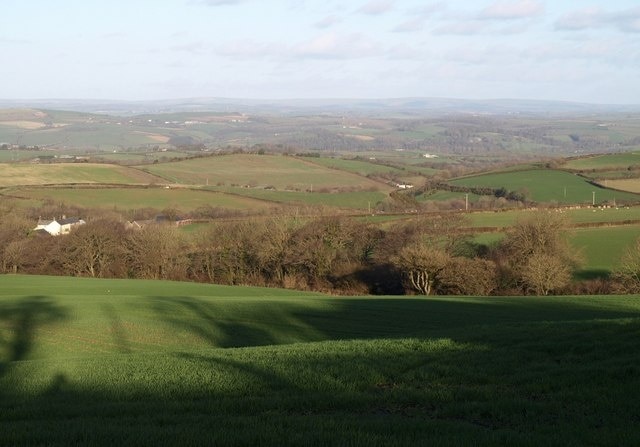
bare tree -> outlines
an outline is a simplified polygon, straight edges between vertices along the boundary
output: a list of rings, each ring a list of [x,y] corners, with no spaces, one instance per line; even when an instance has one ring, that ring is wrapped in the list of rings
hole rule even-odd
[[[542,253],[535,253],[528,258],[522,273],[522,279],[526,288],[536,294],[546,296],[551,292],[567,286],[571,280],[571,270],[568,264],[558,257]]]
[[[403,273],[411,287],[420,293],[426,295],[430,295],[438,286],[442,278],[442,274],[451,260],[451,256],[443,250],[435,247],[424,244],[418,245],[410,245],[403,248],[397,256],[391,259],[396,268]]]
[[[627,248],[627,249],[621,258],[618,268],[613,272],[612,277],[618,289],[625,293],[640,293],[640,238],[638,238],[632,246]]]
[[[506,236],[497,252],[498,261],[502,268],[503,275],[524,291],[539,294],[545,294],[565,286],[570,280],[572,272],[580,265],[582,257],[580,253],[569,245],[564,236],[566,221],[562,216],[552,212],[540,212],[532,215],[528,219],[521,220],[508,230]],[[549,282],[546,286],[540,282],[545,280]]]
[[[63,262],[66,269],[70,270],[74,275],[97,277],[109,276],[109,272],[114,270],[114,264],[125,254],[124,243],[125,231],[123,223],[108,219],[99,219],[76,228],[66,239],[63,251],[65,256]]]

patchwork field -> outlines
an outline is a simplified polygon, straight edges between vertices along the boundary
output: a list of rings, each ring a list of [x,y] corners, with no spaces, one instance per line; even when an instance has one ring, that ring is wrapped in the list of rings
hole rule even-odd
[[[0,164],[0,186],[56,184],[87,183],[129,184],[133,183],[146,184],[157,182],[162,182],[162,179],[150,174],[135,169],[114,165],[81,163],[57,164],[6,164]]]
[[[561,165],[565,168],[575,170],[604,169],[626,169],[630,166],[640,165],[640,152],[624,152],[626,153],[597,155],[570,160]]]
[[[121,444],[330,445],[394,446],[417,445],[637,445],[640,439],[636,424],[640,394],[640,297],[619,297],[491,298],[338,298],[278,290],[164,282],[40,277],[0,276],[0,430],[3,444],[75,444],[108,445]]]
[[[72,205],[90,208],[92,207],[124,210],[146,208],[154,208],[160,210],[167,208],[171,208],[187,212],[206,206],[237,210],[246,210],[265,209],[275,206],[273,203],[240,196],[211,191],[180,188],[167,189],[163,188],[20,188],[6,192],[13,196],[29,199],[31,203],[35,200],[40,201],[50,199]]]
[[[262,155],[251,155],[239,154],[208,157],[141,167],[146,171],[175,183],[204,185],[237,186],[273,187],[280,190],[320,191],[322,189],[347,188],[381,190],[391,189],[383,184],[353,173],[326,168],[294,157]]]
[[[473,176],[453,180],[449,182],[454,185],[473,187],[485,187],[498,188],[503,187],[510,191],[519,191],[526,192],[531,200],[538,202],[554,202],[568,204],[591,204],[595,193],[595,204],[616,201],[620,203],[640,203],[640,195],[600,188],[590,184],[583,178],[567,172],[543,169],[536,170],[492,173]]]
[[[589,207],[574,209],[561,209],[555,212],[559,213],[567,218],[568,223],[572,224],[605,223],[620,224],[629,221],[636,221],[640,220],[640,206],[633,207],[605,208],[593,208]],[[477,212],[466,214],[472,227],[505,227],[510,226],[520,219],[524,219],[538,211],[536,210],[506,210],[508,211],[488,212]]]
[[[332,193],[289,191],[277,191],[254,188],[207,187],[207,189],[225,192],[243,197],[249,197],[270,202],[294,205],[306,205],[365,210],[374,209],[378,203],[383,202],[388,198],[387,194],[377,191],[363,191]]]

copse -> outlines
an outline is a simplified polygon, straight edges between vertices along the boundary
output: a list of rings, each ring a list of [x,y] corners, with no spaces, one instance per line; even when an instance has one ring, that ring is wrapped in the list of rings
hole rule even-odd
[[[517,288],[523,293],[529,293],[539,295],[547,295],[552,292],[561,290],[569,284],[573,273],[581,263],[581,255],[569,245],[565,237],[566,219],[557,213],[547,212],[539,212],[519,221],[512,227],[507,230],[507,234],[503,241],[494,254],[494,258],[501,267],[501,275],[504,285]]]

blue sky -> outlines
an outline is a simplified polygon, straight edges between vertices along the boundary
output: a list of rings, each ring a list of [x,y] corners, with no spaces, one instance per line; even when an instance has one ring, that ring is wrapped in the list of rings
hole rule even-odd
[[[264,98],[385,98],[394,97],[515,98],[564,100],[597,103],[640,103],[640,3],[636,0],[451,0],[443,1],[385,0],[5,0],[1,1],[0,52],[3,66],[0,72],[0,98],[13,99],[47,98],[154,99],[201,97]]]

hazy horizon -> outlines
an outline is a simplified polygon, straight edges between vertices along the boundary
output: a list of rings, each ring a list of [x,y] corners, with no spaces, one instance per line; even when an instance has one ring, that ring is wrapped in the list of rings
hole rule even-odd
[[[0,80],[0,98],[7,100],[57,100],[152,101],[215,98],[242,100],[349,100],[419,98],[486,100],[515,99],[621,105],[640,105],[640,8],[635,0],[584,1],[518,0],[443,1],[391,0],[322,1],[308,0],[180,0],[166,2],[116,0],[98,3],[75,0],[25,2],[10,0],[3,8],[4,25],[0,31],[0,46],[5,62]]]

